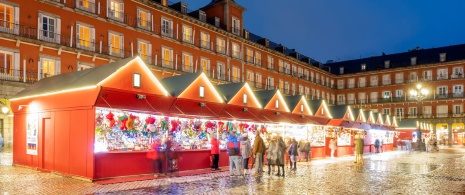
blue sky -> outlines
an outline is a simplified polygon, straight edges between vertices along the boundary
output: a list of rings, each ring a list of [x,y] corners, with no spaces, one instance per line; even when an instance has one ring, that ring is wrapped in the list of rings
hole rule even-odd
[[[253,33],[269,39],[324,63],[328,60],[341,61],[368,57],[384,53],[389,54],[404,52],[417,46],[424,49],[459,44],[465,44],[465,0],[446,0],[442,1],[424,0],[236,0],[237,3],[247,8],[244,17],[244,28]],[[190,10],[195,10],[208,4],[212,0],[185,0]]]

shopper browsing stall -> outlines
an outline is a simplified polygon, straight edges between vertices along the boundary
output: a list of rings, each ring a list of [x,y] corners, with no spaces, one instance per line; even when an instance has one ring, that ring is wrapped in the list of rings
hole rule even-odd
[[[263,140],[260,136],[260,132],[256,130],[256,134],[253,146],[253,152],[255,163],[255,174],[252,176],[256,177],[260,175],[262,170],[262,154],[264,151],[264,144]]]
[[[211,147],[212,163],[212,167],[211,165],[212,170],[220,170],[219,166],[218,168],[219,158],[220,151],[219,147],[220,143],[216,137],[214,134],[211,140]]]
[[[242,137],[242,139],[240,143],[241,157],[242,155],[244,173],[242,174],[246,175],[248,170],[248,165],[249,159],[252,154],[251,144],[249,139],[247,133],[244,133]]]

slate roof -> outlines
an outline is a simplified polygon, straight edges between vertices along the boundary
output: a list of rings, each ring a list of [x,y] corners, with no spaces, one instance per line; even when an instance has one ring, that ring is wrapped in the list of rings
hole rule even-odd
[[[256,91],[255,94],[257,98],[257,99],[263,107],[267,107],[266,106],[274,96],[277,92],[277,90],[264,90],[262,91]],[[286,104],[285,101],[284,103]]]
[[[241,82],[239,83],[232,83],[226,84],[216,85],[216,88],[219,94],[228,102],[244,87],[245,87],[245,83]]]
[[[398,128],[417,128],[416,120],[402,120],[404,121],[399,121],[398,124]]]
[[[28,96],[39,95],[47,93],[56,92],[77,88],[90,86],[95,85],[102,81],[137,57],[138,56],[124,59],[118,61],[95,67],[90,69],[57,75],[50,77],[42,79],[27,87],[23,90],[14,96],[13,98],[18,98]]]
[[[319,107],[320,107],[323,102],[323,100],[312,100],[308,101],[310,109],[312,110],[314,115],[315,115],[315,112],[317,112]],[[331,115],[333,114],[330,111]],[[333,117],[334,119],[334,116]]]
[[[323,66],[326,67],[330,67],[330,72],[337,75],[341,75],[339,68],[344,66],[344,74],[351,74],[361,72],[361,65],[366,63],[366,72],[386,69],[384,65],[385,61],[390,61],[390,65],[389,69],[407,67],[411,66],[411,58],[416,57],[418,62],[414,66],[437,63],[440,63],[440,53],[446,53],[446,62],[461,60],[465,60],[465,44],[460,44],[462,45],[457,45],[442,47],[427,49],[422,49],[401,53],[386,55],[372,57],[360,59],[344,61],[332,63],[328,63]]]
[[[202,73],[203,72],[198,72],[196,73],[192,73],[169,77],[162,79],[160,82],[165,88],[168,92],[168,93],[174,97],[177,97],[189,87]]]
[[[334,120],[335,119],[342,119],[347,111],[348,110],[348,106],[346,105],[337,105],[333,106],[330,106],[328,107],[329,111],[331,114]]]
[[[302,98],[302,96],[301,95],[298,95],[294,96],[285,96],[284,99],[288,106],[291,111],[292,112],[296,107]]]

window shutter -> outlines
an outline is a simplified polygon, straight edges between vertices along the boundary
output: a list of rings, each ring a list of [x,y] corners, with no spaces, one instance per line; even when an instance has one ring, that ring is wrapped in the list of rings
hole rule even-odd
[[[80,24],[76,24],[76,47],[78,47],[79,49],[80,45],[80,40],[79,42],[80,38]]]
[[[57,75],[61,74],[61,60],[56,60],[55,63],[55,71],[56,69],[55,75]]]
[[[37,35],[37,39],[39,39],[42,37],[40,36],[43,29],[42,18],[43,17],[41,13],[39,13],[38,16],[38,25],[37,29],[38,27]]]
[[[60,43],[61,37],[60,39],[61,33],[61,20],[62,19],[58,18],[55,20],[57,21],[56,28],[56,32],[57,34],[56,39],[56,43]]]
[[[92,51],[95,51],[95,28],[91,28],[90,31],[91,32],[89,40],[91,45],[91,47],[90,45]]]
[[[108,7],[106,11],[106,17],[108,18],[110,15],[111,6],[111,2],[110,1],[112,0],[107,0],[106,3],[107,1],[107,5]]]
[[[43,71],[41,61],[42,63],[42,58],[39,58],[38,62],[38,66],[37,77],[39,81],[42,77],[41,76],[41,74]]]
[[[121,53],[120,54],[121,57],[124,57],[124,37],[122,34],[120,37],[120,48],[119,48]]]
[[[148,44],[147,57],[150,58],[149,62],[151,62],[152,54],[152,44]]]
[[[19,34],[19,7],[14,7],[14,23],[15,23],[13,27],[14,28],[14,32],[15,34]]]
[[[112,46],[113,48],[112,43],[112,35],[110,32],[108,35],[108,49],[109,55],[112,55]]]
[[[14,57],[13,66],[14,66],[13,70],[14,68],[13,72],[13,76],[19,76],[20,72],[20,54],[18,53],[14,53]],[[25,71],[24,69],[23,71]],[[19,77],[18,78],[19,80]]]
[[[141,23],[140,9],[137,9],[137,26],[141,27],[142,25],[141,26],[142,21]]]

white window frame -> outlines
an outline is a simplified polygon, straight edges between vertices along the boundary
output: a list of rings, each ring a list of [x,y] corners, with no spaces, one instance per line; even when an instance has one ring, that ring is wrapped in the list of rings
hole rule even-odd
[[[241,27],[240,20],[237,18],[233,16],[232,17],[232,30],[231,30],[233,34],[240,35],[241,35]]]
[[[59,75],[61,71],[61,61],[60,59],[55,57],[41,56],[38,64],[39,65],[38,70],[38,80],[52,76],[57,75]],[[52,74],[48,73],[44,73],[44,63],[48,63],[46,62],[53,62],[54,64],[54,71],[56,71]],[[50,76],[47,75],[50,74]],[[48,70],[47,72],[49,72]]]
[[[173,38],[173,21],[170,19],[165,17],[161,17],[161,35],[164,36],[168,37]]]
[[[166,47],[162,46],[162,65],[163,67],[167,67],[172,69],[174,68],[174,64],[173,60],[174,58],[173,53],[173,49]],[[167,60],[167,57],[165,55],[167,49],[169,51],[169,55]],[[168,62],[169,64],[166,63]]]
[[[190,44],[193,44],[194,39],[193,38],[193,30],[192,26],[191,26],[184,24],[182,26],[182,41]]]
[[[84,24],[78,22],[76,25],[76,46],[77,48],[86,50],[91,51],[95,51],[95,29],[93,26]],[[89,33],[89,40],[81,39],[81,28],[86,29],[88,29]],[[82,40],[82,44],[81,42]]]
[[[401,73],[396,73],[395,76],[396,82],[394,83],[399,84],[405,83],[404,82],[404,74],[403,72]]]
[[[76,67],[77,67],[76,71],[80,71],[85,70],[92,68],[96,67],[95,66],[94,64],[83,62],[77,61],[77,63]]]
[[[348,81],[347,87],[348,89],[355,88],[355,78],[349,78]]]
[[[124,2],[120,0],[108,0],[107,3],[108,9],[107,13],[107,17],[113,20],[119,21],[120,22],[124,22]]]
[[[3,58],[3,62],[0,61],[0,63],[4,66],[0,70],[0,78],[2,78],[1,75],[5,76],[9,80],[19,81],[21,72],[20,67],[20,56],[19,51],[9,51],[5,49],[0,48],[0,53],[4,55],[11,55],[12,60],[10,63],[12,64],[8,64],[8,58],[6,57]]]
[[[208,32],[202,31],[201,31],[200,35],[201,41],[201,45],[200,43],[201,48],[208,49],[210,50],[211,49],[210,34]]]
[[[108,35],[108,39],[109,55],[120,57],[124,57],[124,36],[123,34],[111,31],[109,31]],[[118,38],[119,42],[119,47],[114,47],[113,47],[111,43],[113,42],[112,39],[114,38]],[[114,50],[112,49],[114,48]],[[116,51],[118,52],[115,52]]]
[[[274,69],[274,58],[272,56],[268,55],[267,58],[267,65],[268,69]]]
[[[137,52],[141,59],[145,62],[149,64],[153,63],[152,62],[152,55],[151,57],[152,51],[152,44],[148,41],[140,39],[137,39]],[[146,49],[147,52],[144,56],[141,52],[142,50],[142,46],[148,47]]]
[[[152,16],[150,12],[149,11],[138,7],[137,10],[137,27],[142,29],[149,30],[149,32],[152,28]],[[143,20],[141,16],[143,14],[147,15],[146,16],[146,20]]]
[[[38,39],[43,41],[55,43],[59,44],[61,39],[61,19],[57,16],[50,14],[39,12],[38,23]],[[44,29],[44,18],[46,18],[48,22],[47,28],[49,29],[45,30]],[[54,22],[53,30],[50,29],[50,21],[53,20]]]
[[[200,66],[199,70],[203,72],[209,77],[210,77],[210,59],[203,57],[201,57],[200,60]],[[204,68],[204,63],[206,63],[206,71]]]
[[[0,12],[4,14],[3,17],[4,18],[8,18],[6,9],[8,8],[12,10],[13,12],[13,21],[3,21],[4,23],[4,25],[0,26],[0,32],[5,32],[9,34],[19,34],[19,7],[7,4],[9,2],[7,1],[1,1],[0,4],[4,6],[4,10],[0,10]]]
[[[339,79],[338,82],[337,90],[338,89],[344,89],[344,80],[343,79]]]
[[[185,72],[193,73],[194,72],[193,59],[193,55],[191,53],[183,52],[182,53],[182,70]],[[186,63],[186,58],[188,58],[188,60]],[[186,65],[188,66],[186,69]]]
[[[389,74],[385,74],[382,76],[383,80],[383,85],[390,85],[391,83],[391,75]]]
[[[373,75],[375,76],[370,76],[370,86],[378,86],[379,84],[379,80],[378,75]]]
[[[216,52],[222,54],[226,55],[226,43],[224,38],[220,37],[216,37]]]
[[[359,87],[361,88],[362,87],[366,87],[366,77],[359,77]]]
[[[241,59],[240,51],[241,49],[240,50],[240,45],[238,43],[232,42],[231,41],[232,45],[232,57],[237,59]]]

